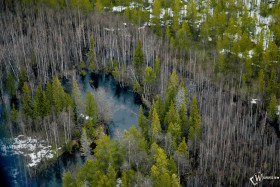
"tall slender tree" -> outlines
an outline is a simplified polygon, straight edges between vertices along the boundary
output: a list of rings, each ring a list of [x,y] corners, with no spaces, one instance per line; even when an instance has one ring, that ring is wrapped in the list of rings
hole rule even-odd
[[[25,114],[27,116],[32,117],[34,107],[33,106],[32,100],[31,97],[31,93],[28,86],[26,82],[24,82],[23,91],[23,101],[22,110],[23,114]]]
[[[15,97],[16,95],[16,83],[14,79],[14,78],[10,72],[8,72],[6,79],[6,90],[7,90],[10,97]]]
[[[155,0],[154,4],[153,5],[153,9],[151,23],[152,27],[155,32],[155,33],[159,35],[160,33],[160,26],[161,22],[160,18],[161,10],[161,1],[159,0]]]
[[[76,114],[76,115],[80,115],[82,112],[84,107],[83,106],[81,95],[81,93],[78,86],[77,82],[74,79],[73,83],[72,92],[73,105],[74,105],[73,107]]]
[[[145,61],[144,63],[144,55],[142,49],[142,44],[140,39],[138,42],[138,45],[136,51],[135,49],[134,56],[134,69],[136,73],[136,75],[139,81],[140,80],[142,79],[144,65]]]
[[[90,40],[90,49],[88,53],[88,54],[89,65],[90,63],[89,68],[92,72],[95,70],[96,54],[95,47],[95,43],[93,38],[91,35]]]
[[[41,85],[39,85],[39,86],[36,90],[36,95],[34,103],[36,104],[34,104],[35,106],[35,111],[34,109],[35,115],[35,119],[38,116],[43,117],[47,115],[47,106],[45,93],[42,89]]]
[[[272,98],[268,107],[268,117],[270,122],[275,122],[275,121],[277,118],[277,114],[278,110],[277,105],[277,100],[275,94]]]
[[[86,94],[85,102],[86,114],[89,118],[89,121],[92,121],[95,125],[97,121],[97,106],[96,102],[92,93],[88,90]]]
[[[152,142],[156,142],[157,139],[159,134],[160,134],[161,130],[161,126],[160,121],[156,110],[154,107],[153,111],[152,126],[151,124],[152,132],[152,137],[151,135]]]
[[[189,128],[188,133],[188,138],[191,140],[196,136],[199,140],[201,135],[200,129],[201,131],[201,119],[198,108],[197,103],[196,97],[194,94],[192,101],[190,112],[190,115],[188,125]]]
[[[138,125],[140,128],[143,135],[143,136],[147,138],[148,134],[148,128],[145,116],[144,117],[143,108],[141,104],[140,107],[138,118]]]

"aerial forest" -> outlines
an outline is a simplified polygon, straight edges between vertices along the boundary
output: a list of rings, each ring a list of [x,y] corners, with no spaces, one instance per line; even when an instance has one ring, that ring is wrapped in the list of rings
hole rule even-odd
[[[55,0],[2,0],[0,4],[0,139],[12,139],[21,135],[43,140],[53,154],[53,158],[44,157],[37,166],[26,167],[27,172],[32,176],[44,169],[64,153],[71,154],[78,152],[87,159],[84,164],[64,171],[62,182],[63,187],[90,186],[122,187],[135,186],[173,187],[186,186],[251,186],[249,178],[259,171],[265,176],[280,176],[280,7],[280,1],[256,0]],[[81,80],[103,74],[112,76],[120,88],[132,88],[134,96],[141,100],[136,122],[117,136],[111,137],[108,131],[113,115],[113,103],[106,98],[106,89],[100,89],[93,93],[88,90],[83,94]],[[265,180],[264,185],[279,185],[280,180]],[[94,87],[95,82],[90,79],[89,84]]]

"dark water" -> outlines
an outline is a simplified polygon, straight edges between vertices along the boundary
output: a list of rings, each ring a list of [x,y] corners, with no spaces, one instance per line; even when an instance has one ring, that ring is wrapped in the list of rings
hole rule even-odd
[[[141,101],[133,92],[131,87],[121,87],[115,80],[112,75],[105,76],[105,73],[99,75],[92,75],[91,78],[88,74],[84,80],[80,80],[80,85],[84,86],[81,89],[82,96],[84,99],[87,90],[90,90],[94,95],[97,90],[102,88],[105,89],[107,99],[110,100],[112,107],[111,109],[113,114],[112,121],[109,126],[109,135],[114,138],[121,134],[125,130],[127,130],[133,125],[137,126],[137,122],[139,110],[140,105]],[[88,83],[90,80],[94,80],[93,84]]]
[[[81,166],[84,162],[85,164],[86,159],[85,157],[81,157],[79,153],[75,153],[71,155],[67,154],[62,155],[52,166],[40,173],[35,176],[28,185],[36,187],[39,186],[47,186],[51,187],[56,186],[62,186],[62,180],[63,174],[66,170],[67,171],[73,172],[77,166]]]
[[[87,75],[83,80],[79,80],[79,84],[83,99],[85,98],[85,94],[89,89],[94,95],[97,90],[103,88],[106,92],[106,98],[110,100],[112,107],[112,121],[109,125],[108,134],[113,138],[120,137],[124,130],[128,130],[133,125],[137,126],[137,122],[140,104],[140,100],[133,92],[131,87],[121,87],[114,79],[111,75],[107,76],[103,73],[98,75]],[[73,171],[77,165],[81,165],[87,160],[83,157],[81,157],[79,153],[76,153],[71,155],[65,154],[58,158],[58,160],[51,166],[31,179],[28,177],[28,173],[25,172],[23,160],[20,156],[12,155],[14,156],[0,156],[0,182],[1,180],[0,186],[48,186],[53,187],[58,186],[62,186],[62,177],[65,170]],[[89,84],[91,79],[94,84]]]

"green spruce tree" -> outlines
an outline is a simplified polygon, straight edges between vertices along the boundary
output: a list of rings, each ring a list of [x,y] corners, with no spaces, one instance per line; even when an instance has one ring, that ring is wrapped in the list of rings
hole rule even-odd
[[[276,121],[277,117],[278,108],[277,107],[277,100],[275,94],[272,98],[268,107],[268,117],[269,121],[273,123],[274,122]]]
[[[41,85],[39,85],[39,86],[36,90],[36,95],[34,103],[35,107],[35,111],[34,109],[35,114],[35,118],[37,118],[39,116],[43,118],[44,117],[47,115],[47,105],[45,93],[42,89]]]
[[[155,0],[154,4],[153,5],[153,9],[151,23],[152,27],[155,32],[155,33],[159,35],[160,33],[160,26],[161,22],[160,18],[161,10],[161,1],[159,0]]]
[[[188,125],[189,129],[188,130],[188,139],[190,140],[194,139],[195,135],[198,139],[200,139],[201,133],[201,119],[198,108],[197,103],[196,96],[194,95],[193,97],[190,111],[190,115]]]
[[[10,72],[8,72],[6,79],[6,89],[10,97],[12,98],[16,96],[16,83],[14,79],[14,78]]]
[[[135,49],[134,56],[134,69],[136,73],[136,75],[139,81],[140,80],[142,79],[143,70],[145,61],[144,63],[144,55],[142,49],[142,44],[140,39],[138,42],[138,45],[136,51]]]
[[[22,110],[23,114],[27,116],[32,117],[34,107],[33,104],[31,97],[31,93],[28,86],[26,82],[25,81],[23,88],[23,101]]]
[[[24,87],[24,82],[27,82],[28,81],[28,77],[25,67],[22,65],[20,68],[20,69],[18,77],[19,81],[18,82],[18,87],[17,87],[19,91],[22,91],[23,85]]]
[[[88,58],[89,62],[90,66],[89,64],[89,69],[93,72],[95,69],[95,60],[96,62],[95,57],[96,59],[95,43],[93,37],[90,37],[90,49],[88,53]]]

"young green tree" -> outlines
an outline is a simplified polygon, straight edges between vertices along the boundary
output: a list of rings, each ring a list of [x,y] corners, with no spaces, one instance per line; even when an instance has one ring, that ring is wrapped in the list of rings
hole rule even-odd
[[[124,9],[124,14],[126,18],[126,19],[130,20],[131,19],[131,15],[130,11],[128,7],[126,7],[125,11]]]
[[[36,95],[34,103],[35,107],[35,111],[34,109],[35,114],[35,118],[39,116],[43,118],[44,117],[47,115],[47,105],[45,93],[42,89],[41,85],[40,84],[36,90]]]
[[[248,44],[249,44],[248,38],[246,32],[244,32],[241,37],[240,41],[239,45],[240,43],[240,51],[243,52],[247,50],[249,46]]]
[[[161,185],[160,180],[160,173],[158,168],[156,167],[158,166],[153,165],[150,172],[151,173],[151,177],[153,184],[153,186],[159,186]]]
[[[148,66],[145,70],[144,75],[144,94],[146,95],[150,95],[150,93],[152,86],[153,85],[155,84],[156,76],[154,72],[152,67]]]
[[[182,106],[180,110],[181,127],[181,131],[183,136],[187,135],[185,134],[187,129],[187,124],[188,126],[187,122],[188,124],[187,113],[186,108],[184,104],[182,104]]]
[[[108,187],[113,186],[118,186],[116,185],[117,183],[117,174],[115,170],[112,165],[109,165],[108,171],[107,174],[108,179],[107,184],[108,182]]]
[[[263,32],[261,32],[261,35],[259,40],[258,40],[256,45],[254,49],[254,54],[252,58],[252,61],[257,65],[261,68],[259,69],[264,69],[263,58],[262,60],[264,50],[263,47],[264,39]]]
[[[172,183],[172,181],[175,186],[178,186],[178,177],[176,177],[176,174],[172,174],[171,171],[168,170],[169,161],[170,161],[162,148],[158,147],[155,152],[154,157],[155,162],[151,169],[150,173],[153,184],[153,186],[171,186]],[[173,175],[173,179],[174,177],[173,181],[170,176]]]
[[[148,22],[150,18],[150,14],[148,10],[146,9],[144,12],[140,11],[142,12],[141,19],[143,23],[144,23]]]
[[[228,64],[228,68],[229,66],[230,68],[233,72],[237,72],[239,68],[240,64],[239,61],[240,63],[238,55],[240,51],[239,43],[237,41],[233,41],[233,45],[231,49],[231,53],[230,58],[231,63]]]
[[[19,79],[18,81],[18,85],[17,89],[20,91],[22,91],[23,85],[24,87],[24,82],[27,82],[28,81],[28,77],[25,67],[22,65],[19,72],[18,79]]]
[[[195,2],[192,0],[188,2],[187,7],[187,19],[190,26],[193,34],[196,32],[196,29],[195,26],[196,28],[197,14],[198,13],[197,8]]]
[[[158,147],[154,156],[155,164],[159,170],[159,172],[163,173],[164,171],[167,167],[168,161],[167,156],[162,148],[159,147],[159,149]]]
[[[101,176],[105,173],[101,171],[96,167],[96,162],[92,160],[87,160],[84,165],[83,164],[79,171],[76,175],[77,184],[80,184],[76,186],[78,186],[87,185],[89,182],[94,184],[96,179],[100,179],[100,175]]]
[[[15,107],[15,105],[13,102],[12,106],[11,115],[10,113],[10,118],[13,123],[17,123],[18,121],[18,111]]]
[[[167,26],[165,33],[165,39],[169,40],[171,36],[171,34],[169,26]]]
[[[152,67],[148,66],[145,70],[144,76],[144,80],[146,84],[150,85],[150,86],[154,84],[155,82],[156,75],[155,74]]]
[[[132,88],[133,86],[133,91],[141,95],[143,93],[143,89],[139,83],[137,82],[139,81],[133,81]]]
[[[169,45],[171,49],[172,50],[176,49],[174,37],[172,36],[171,35]]]
[[[216,48],[218,52],[222,52],[221,51],[223,48],[223,42],[222,37],[218,36],[217,45],[216,43]]]
[[[248,53],[247,49],[243,54],[243,58],[242,60],[244,64],[243,63],[244,67],[244,71],[245,75],[247,78],[251,78],[252,76],[252,74],[253,72],[251,59],[248,54]]]
[[[174,187],[180,187],[180,180],[178,176],[174,173],[173,172],[171,179],[171,186]]]
[[[143,70],[144,66],[144,55],[142,49],[142,44],[140,39],[138,42],[138,45],[136,51],[135,49],[134,56],[134,69],[136,73],[136,75],[139,81],[140,80],[142,79]]]
[[[224,9],[222,12],[218,14],[217,18],[216,22],[217,21],[218,30],[217,34],[220,35],[225,31],[227,23],[227,19]]]
[[[159,134],[160,134],[161,130],[161,127],[160,120],[157,113],[156,109],[154,107],[153,111],[153,115],[151,127],[152,129],[152,137],[151,135],[152,142],[156,142],[157,139]]]
[[[151,24],[153,29],[156,33],[157,34],[159,35],[160,33],[160,27],[161,21],[160,23],[161,19],[160,21],[161,7],[161,1],[159,0],[155,0],[155,1],[153,5],[153,9],[152,16],[153,16],[151,20]]]
[[[164,104],[162,101],[160,96],[158,95],[156,95],[155,98],[157,100],[153,100],[153,103],[152,108],[149,112],[149,120],[152,120],[152,115],[154,107],[155,108],[158,114],[161,124],[163,124],[164,120],[165,111]]]
[[[202,23],[200,34],[200,38],[203,43],[203,47],[205,48],[207,44],[210,32],[209,34],[209,27],[207,22],[206,21]]]
[[[96,59],[95,43],[93,38],[91,35],[90,40],[90,49],[88,53],[88,58],[89,62],[90,66],[89,64],[89,69],[93,72],[95,69],[95,60],[96,62],[95,57]]]
[[[31,93],[28,86],[26,82],[25,81],[23,88],[23,102],[22,109],[23,115],[24,113],[27,117],[28,116],[32,117],[34,107],[32,101],[31,97]]]
[[[186,21],[184,21],[182,25],[182,29],[184,30],[184,33],[186,33],[189,39],[192,39],[192,34],[190,30],[189,23]]]
[[[6,79],[6,89],[10,97],[15,97],[16,95],[16,84],[14,78],[10,72],[8,72]]]
[[[129,187],[128,182],[127,176],[125,171],[122,171],[122,176],[121,181],[122,179],[121,187]]]
[[[278,50],[278,48],[275,42],[276,41],[270,41],[268,49],[270,50],[271,61],[272,60],[274,62],[278,61],[280,57]],[[280,11],[280,8],[279,9]]]
[[[61,112],[64,107],[63,102],[65,94],[65,93],[62,86],[61,85],[60,81],[55,77],[53,79],[52,90],[52,94],[53,104],[56,110],[56,112]]]
[[[84,61],[82,61],[80,65],[80,75],[83,77],[87,76],[86,75],[85,66],[86,68]]]
[[[172,138],[174,147],[178,147],[177,146],[179,143],[180,142],[182,133],[180,124],[178,123],[173,123],[171,122],[168,127],[168,131],[166,131],[172,135]]]
[[[168,21],[169,17],[168,11],[165,11],[162,19],[162,23],[165,25],[168,25]]]
[[[175,0],[173,8],[173,15],[179,17],[180,16],[181,4],[180,0]]]
[[[123,171],[122,174],[122,181],[120,186],[123,187],[128,187],[137,185],[136,178],[136,173],[133,169],[129,169],[127,172]]]
[[[275,121],[277,118],[277,114],[278,110],[277,105],[277,100],[275,95],[274,95],[271,100],[268,108],[268,118],[270,122],[275,122]]]
[[[175,162],[172,156],[170,156],[168,160],[168,163],[167,168],[169,169],[166,169],[170,172],[168,173],[176,173],[177,171],[176,163]]]
[[[196,135],[199,140],[201,135],[200,129],[201,131],[201,119],[198,108],[197,103],[196,96],[194,95],[193,97],[190,111],[190,115],[188,125],[189,128],[188,133],[188,139],[192,140]]]
[[[215,70],[216,70],[217,73],[224,73],[225,71],[226,64],[225,63],[225,58],[223,53],[220,53],[218,59]]]
[[[97,0],[94,5],[94,11],[98,13],[102,13],[104,10],[103,3],[102,5],[101,0]]]
[[[97,145],[95,149],[94,150],[94,155],[97,160],[96,166],[94,166],[105,173],[110,165],[112,165],[114,169],[115,168],[119,168],[121,166],[123,159],[123,154],[120,148],[118,140],[114,139],[111,140],[109,136],[108,136],[103,133],[101,133],[98,140],[95,141],[96,145]]]
[[[95,125],[91,119],[87,116],[86,119],[87,119],[86,124],[84,124],[85,129],[86,127],[86,132],[88,136],[91,140],[94,140],[96,138],[95,129]]]
[[[66,187],[74,186],[74,179],[69,171],[65,173],[64,174],[62,179],[63,185],[61,186]]]
[[[173,74],[170,74],[166,90],[165,107],[165,111],[168,111],[169,107],[171,103],[172,100],[173,102],[177,93],[177,88],[179,84],[178,78],[176,72],[175,68],[172,73]]]
[[[64,92],[63,103],[63,107],[67,113],[68,111],[69,113],[69,109],[71,113],[72,111],[73,102],[72,99],[70,95]]]
[[[92,93],[88,90],[85,97],[86,114],[89,118],[89,121],[92,121],[94,125],[95,123],[96,125],[97,119],[97,106],[96,102]]]
[[[72,92],[72,96],[74,107],[73,105],[74,110],[76,113],[76,115],[80,115],[82,112],[84,107],[83,106],[81,95],[81,93],[78,86],[77,82],[74,79],[73,83]]]
[[[94,150],[94,154],[98,161],[98,165],[99,169],[105,172],[110,164],[114,164],[112,152],[112,150],[113,152],[112,147],[113,149],[111,141],[114,141],[109,139],[111,138],[103,133],[102,133],[98,140],[96,140],[96,144],[97,144],[96,148]]]
[[[140,109],[138,119],[138,124],[143,135],[143,136],[147,138],[148,136],[148,128],[146,120],[146,117],[144,116],[143,109],[142,105],[140,105]]]
[[[180,29],[179,18],[178,16],[173,16],[171,28],[173,34],[174,36],[176,32]]]
[[[179,145],[178,148],[178,152],[182,154],[187,154],[187,145],[185,140],[185,136],[182,141]]]
[[[91,4],[90,0],[71,0],[71,9],[79,9],[85,12],[89,12],[92,11],[93,7],[92,2]]]
[[[177,125],[181,124],[180,116],[179,115],[178,111],[175,110],[175,107],[173,102],[172,100],[168,111],[166,114],[164,121],[164,129],[166,130],[168,129],[168,125],[172,123],[175,124],[179,124]]]

